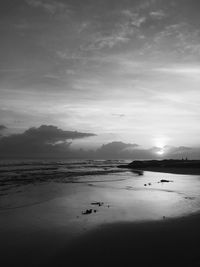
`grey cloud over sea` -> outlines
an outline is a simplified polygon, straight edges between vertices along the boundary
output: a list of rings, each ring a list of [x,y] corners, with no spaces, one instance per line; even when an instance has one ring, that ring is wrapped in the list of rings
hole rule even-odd
[[[104,144],[95,149],[74,149],[71,145],[74,140],[90,137],[91,138],[96,136],[92,133],[84,133],[76,131],[71,131],[63,130],[51,125],[43,125],[37,128],[33,127],[20,134],[12,134],[8,136],[4,136],[0,137],[0,156],[3,157],[30,157],[49,157],[54,158],[58,157],[65,158],[82,158],[86,159],[90,158],[97,159],[95,158],[114,159],[161,159],[163,155],[159,153],[164,151],[164,158],[180,158],[184,157],[193,158],[198,158],[200,154],[200,148],[195,148],[183,146],[180,147],[166,146],[162,148],[158,147],[143,148],[142,146],[134,143],[125,143],[120,141],[116,141]]]

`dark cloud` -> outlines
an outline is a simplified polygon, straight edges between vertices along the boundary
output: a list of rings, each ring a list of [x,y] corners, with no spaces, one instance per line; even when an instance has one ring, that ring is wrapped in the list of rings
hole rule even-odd
[[[75,139],[87,137],[92,136],[95,134],[76,132],[78,131],[65,131],[56,127],[57,126],[47,125],[43,125],[38,128],[33,127],[24,132],[24,134],[22,135],[29,137],[34,140],[40,140],[40,142],[49,142],[54,143],[58,141],[63,141],[67,139]]]
[[[71,143],[71,140],[76,139],[92,136],[95,134],[76,132],[78,131],[65,131],[51,125],[43,125],[38,128],[31,128],[27,130],[21,134],[15,134],[5,137],[0,138],[0,150],[2,155],[10,155],[8,156],[17,155],[21,156],[26,155],[31,156],[34,154],[40,155],[51,156],[66,153],[68,150]]]
[[[3,125],[0,125],[0,137],[2,137],[2,132],[7,129],[7,127]]]
[[[180,146],[180,147],[165,146],[164,148],[154,147],[149,148],[145,149],[136,144],[125,143],[121,142],[112,142],[103,145],[95,151],[83,151],[85,150],[71,151],[70,153],[73,158],[86,158],[109,159],[127,159],[132,160],[141,159],[139,160],[146,159],[164,159],[162,158],[171,159],[182,159],[180,158],[198,159],[200,156],[200,148],[196,148]]]
[[[7,129],[7,127],[3,125],[0,125],[0,131]]]
[[[103,158],[108,159],[112,158],[123,159],[128,159],[132,160],[137,159],[160,159],[164,158],[171,159],[169,158],[177,159],[186,158],[186,157],[190,159],[198,159],[200,156],[200,148],[195,148],[182,146],[178,147],[166,146],[164,148],[154,147],[146,149],[140,147],[136,144],[131,144],[120,142],[112,142],[105,145],[102,145],[98,150],[97,148],[96,152],[92,155],[98,158]],[[164,153],[159,153],[162,152]]]
[[[169,159],[171,158],[176,159],[187,158],[185,157],[192,159],[198,159],[200,156],[200,148],[195,148],[183,146],[178,147],[168,146],[163,147],[165,148],[153,147],[145,149],[136,144],[125,143],[121,142],[112,142],[107,144],[103,145],[92,154],[89,155],[90,151],[89,153],[88,151],[88,156],[92,156],[98,158],[102,158],[109,159],[113,158],[122,159],[128,159],[132,160],[137,159],[160,159],[165,158]],[[159,153],[162,152],[164,153]]]
[[[75,131],[65,131],[51,125],[43,125],[37,128],[31,128],[20,134],[13,134],[9,136],[3,136],[0,140],[0,157],[11,157],[15,158],[20,157],[34,157],[53,158],[60,157],[69,158],[113,159],[127,159],[131,160],[140,159],[157,159],[168,158],[179,159],[183,158],[196,159],[200,157],[200,148],[196,148],[181,146],[180,147],[166,146],[162,148],[156,147],[145,149],[136,144],[120,142],[121,141],[104,144],[95,150],[72,149],[71,144],[74,139],[89,137],[95,135],[90,133],[83,133]],[[3,129],[6,126],[0,125]]]
[[[133,149],[137,148],[139,146],[136,144],[128,144],[121,142],[112,142],[101,146],[96,152],[96,154],[98,157],[107,158],[120,158],[129,157],[129,155],[131,155]]]

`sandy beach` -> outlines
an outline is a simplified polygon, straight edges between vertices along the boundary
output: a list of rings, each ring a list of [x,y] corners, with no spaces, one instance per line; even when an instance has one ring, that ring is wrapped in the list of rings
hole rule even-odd
[[[92,266],[115,266],[118,264],[125,266],[199,266],[200,262],[199,251],[199,245],[200,232],[199,227],[200,219],[199,215],[188,216],[188,217],[162,221],[152,222],[130,223],[120,223],[106,224],[94,230],[88,232],[76,238],[70,244],[64,231],[31,233],[25,229],[20,233],[9,233],[1,239],[1,262],[2,266]]]
[[[118,263],[122,266],[184,266],[199,266],[200,260],[198,254],[198,242],[200,235],[199,194],[200,182],[198,176],[145,172],[141,177],[127,170],[122,173],[80,177],[75,183],[51,182],[42,184],[28,185],[20,188],[20,192],[10,192],[9,196],[1,196],[0,227],[1,242],[0,246],[2,266],[32,266],[36,267],[45,266],[79,266],[83,265],[92,266],[114,266]],[[161,182],[165,177],[169,182]]]
[[[154,222],[128,223],[116,223],[105,225],[94,231],[92,231],[75,242],[68,252],[64,251],[59,256],[59,260],[60,266],[65,266],[65,263],[69,260],[73,263],[72,266],[79,266],[82,264],[89,266],[162,266],[200,266],[199,246],[200,230],[199,231],[200,215],[195,215],[186,217]]]

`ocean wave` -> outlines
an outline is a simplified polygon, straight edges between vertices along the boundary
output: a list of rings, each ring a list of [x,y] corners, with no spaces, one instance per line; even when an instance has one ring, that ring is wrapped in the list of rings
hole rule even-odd
[[[0,195],[4,195],[11,190],[20,186],[24,186],[30,184],[43,183],[53,181],[53,182],[74,183],[83,182],[80,181],[81,177],[90,177],[89,181],[95,180],[97,175],[98,176],[124,172],[127,170],[117,168],[118,163],[123,164],[123,161],[115,160],[93,160],[79,161],[75,161],[52,161],[28,161],[26,162],[22,161],[6,162],[0,163]],[[98,179],[99,181],[102,179]]]

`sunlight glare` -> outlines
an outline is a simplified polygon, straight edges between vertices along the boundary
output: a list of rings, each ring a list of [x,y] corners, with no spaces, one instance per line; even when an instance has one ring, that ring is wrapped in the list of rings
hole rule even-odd
[[[163,155],[164,154],[164,150],[162,148],[160,151],[156,152],[158,155]]]
[[[162,149],[163,148],[167,145],[167,143],[169,140],[169,138],[164,136],[157,136],[159,137],[154,138],[154,142],[155,146]]]

